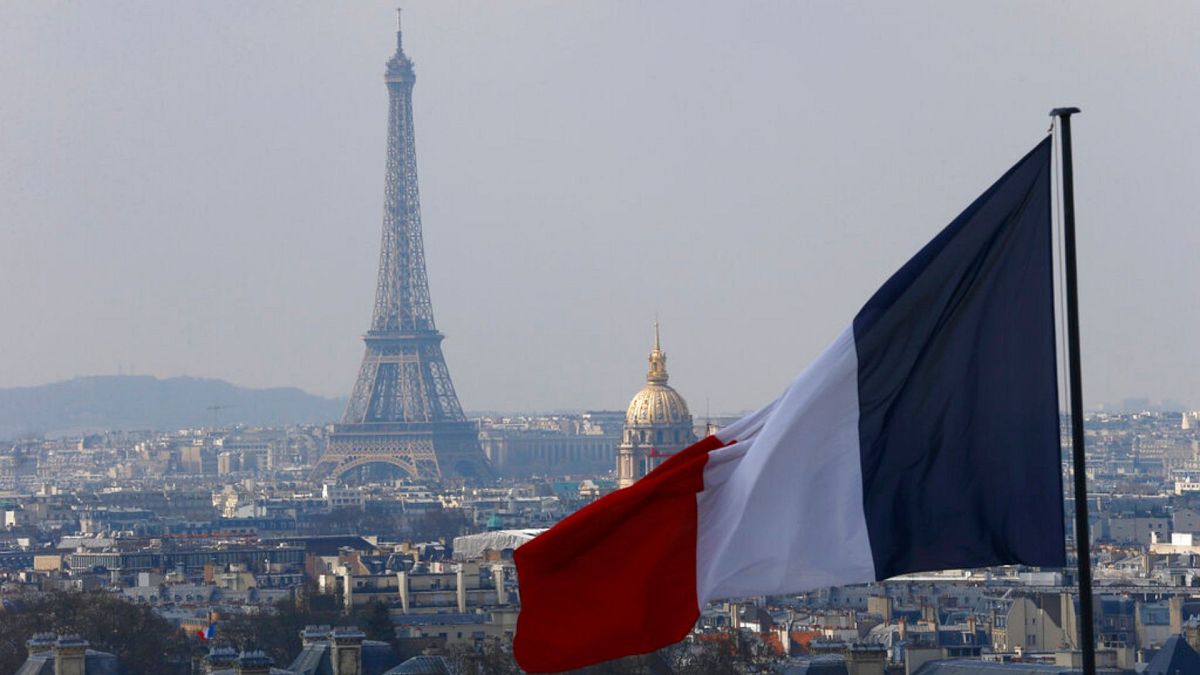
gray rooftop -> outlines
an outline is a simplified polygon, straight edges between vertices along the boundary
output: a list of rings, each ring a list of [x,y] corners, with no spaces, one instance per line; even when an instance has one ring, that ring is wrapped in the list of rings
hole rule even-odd
[[[1082,669],[1056,665],[1025,663],[1003,663],[966,659],[951,659],[926,662],[913,675],[973,675],[977,674],[1016,675],[1073,675],[1082,673]],[[1123,675],[1132,671],[1098,668],[1097,675]]]
[[[383,675],[452,675],[452,670],[444,657],[423,655],[410,658],[394,668],[388,671]]]
[[[1147,675],[1173,675],[1191,673],[1200,673],[1200,655],[1179,635],[1174,635],[1165,642],[1163,646],[1149,663],[1143,672]]]
[[[117,675],[121,672],[116,657],[112,654],[88,649],[85,655],[85,675]],[[30,655],[25,662],[17,671],[15,675],[54,675],[54,652],[44,652]]]

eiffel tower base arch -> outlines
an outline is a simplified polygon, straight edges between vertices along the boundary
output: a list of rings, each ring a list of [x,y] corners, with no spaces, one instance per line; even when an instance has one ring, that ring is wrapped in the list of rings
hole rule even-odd
[[[480,451],[476,429],[471,423],[439,424],[436,430],[396,429],[401,424],[337,424],[329,437],[325,453],[314,467],[311,478],[314,482],[326,479],[340,480],[364,466],[372,464],[385,464],[395,467],[409,479],[421,481],[440,481],[450,478],[479,480],[491,477],[491,469]]]

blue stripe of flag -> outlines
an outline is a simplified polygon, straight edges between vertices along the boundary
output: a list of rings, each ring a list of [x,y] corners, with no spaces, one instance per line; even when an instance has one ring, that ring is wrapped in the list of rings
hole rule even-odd
[[[859,428],[865,516],[878,579],[919,571],[1019,563],[1043,566],[1065,566],[1056,369],[1050,186],[1051,145],[1047,137],[886,282],[857,315],[853,324],[858,360]]]

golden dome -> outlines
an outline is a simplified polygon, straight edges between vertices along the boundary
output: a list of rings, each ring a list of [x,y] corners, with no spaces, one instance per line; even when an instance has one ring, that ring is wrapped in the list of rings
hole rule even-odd
[[[683,423],[690,424],[690,414],[685,401],[679,393],[667,384],[666,353],[661,349],[658,326],[656,321],[654,347],[649,356],[649,368],[647,374],[647,385],[634,396],[628,407],[625,420],[626,426],[651,426],[674,425]]]
[[[680,394],[671,387],[664,384],[649,384],[633,397],[627,410],[625,421],[626,426],[654,426],[675,425],[690,421],[690,415],[686,403]]]

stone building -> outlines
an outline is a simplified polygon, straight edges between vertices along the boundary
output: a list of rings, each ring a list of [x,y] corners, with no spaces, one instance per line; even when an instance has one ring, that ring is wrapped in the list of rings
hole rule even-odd
[[[667,384],[666,354],[661,348],[658,325],[656,321],[654,346],[650,354],[646,386],[635,395],[628,406],[621,442],[617,449],[617,488],[624,488],[631,485],[671,455],[695,442],[692,417],[682,396]]]

